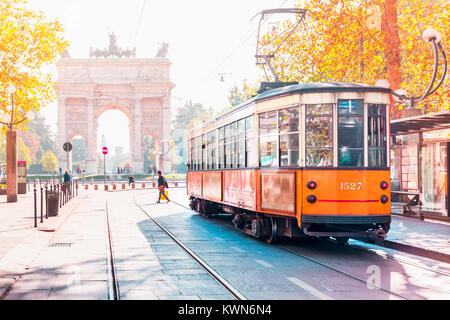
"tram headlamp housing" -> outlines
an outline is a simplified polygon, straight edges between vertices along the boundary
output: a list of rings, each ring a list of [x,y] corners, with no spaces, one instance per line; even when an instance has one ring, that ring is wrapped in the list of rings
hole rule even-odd
[[[389,199],[386,195],[382,195],[380,199],[381,203],[386,204],[389,200]]]
[[[317,197],[313,195],[309,195],[307,198],[307,201],[312,204],[316,203],[317,201]]]
[[[307,187],[312,190],[316,189],[317,185],[318,184],[313,181],[311,181],[307,183]]]
[[[386,190],[389,186],[389,184],[387,182],[383,181],[380,183],[380,187],[382,190]]]

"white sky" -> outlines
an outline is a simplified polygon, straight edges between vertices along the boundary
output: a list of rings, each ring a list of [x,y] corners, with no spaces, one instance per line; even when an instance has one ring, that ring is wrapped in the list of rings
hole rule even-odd
[[[29,0],[29,6],[43,11],[46,16],[60,19],[65,29],[65,36],[71,44],[69,51],[72,58],[89,58],[89,47],[104,49],[109,43],[108,33],[113,32],[117,35],[118,45],[123,48],[136,47],[137,58],[154,58],[161,42],[169,42],[168,58],[172,62],[171,73],[171,80],[176,86],[172,93],[172,114],[175,114],[176,108],[188,100],[201,103],[206,107],[212,107],[217,111],[228,105],[228,90],[236,84],[240,86],[245,77],[250,85],[263,75],[255,65],[256,33],[259,17],[249,21],[253,16],[263,9],[294,6],[295,0],[128,0]],[[113,112],[107,112],[101,118],[98,135],[99,140],[103,132],[111,151],[118,145],[123,146],[125,152],[129,151],[129,132],[125,133],[128,124]],[[48,122],[56,133],[57,110],[56,103],[41,109]],[[232,73],[226,75],[226,82],[219,82],[219,73]],[[118,120],[123,129],[119,131],[115,124]],[[138,29],[141,12],[142,18]]]

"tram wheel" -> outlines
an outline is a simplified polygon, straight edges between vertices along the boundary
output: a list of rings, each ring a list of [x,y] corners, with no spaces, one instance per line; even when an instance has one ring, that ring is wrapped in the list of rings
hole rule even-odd
[[[267,235],[266,236],[266,242],[269,244],[273,244],[277,242],[277,222],[275,218],[270,217],[268,221],[269,223],[269,231]]]
[[[336,237],[336,241],[338,245],[344,245],[348,242],[349,238],[350,237]]]

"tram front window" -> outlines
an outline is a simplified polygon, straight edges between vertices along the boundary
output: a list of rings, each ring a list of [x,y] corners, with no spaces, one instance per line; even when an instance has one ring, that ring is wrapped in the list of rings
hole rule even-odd
[[[338,151],[339,167],[359,167],[363,166],[363,135],[364,137],[363,128],[363,100],[338,100]]]

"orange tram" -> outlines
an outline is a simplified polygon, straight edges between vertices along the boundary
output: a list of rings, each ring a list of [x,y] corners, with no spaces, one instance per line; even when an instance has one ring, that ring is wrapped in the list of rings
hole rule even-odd
[[[280,236],[287,237],[308,236],[334,238],[339,243],[346,243],[350,237],[369,237],[383,239],[390,228],[390,189],[389,106],[392,101],[391,90],[387,88],[354,83],[313,83],[286,85],[264,91],[246,102],[190,131],[188,139],[188,160],[187,191],[192,209],[204,215],[223,212],[232,214],[234,226],[253,236],[274,244]]]

